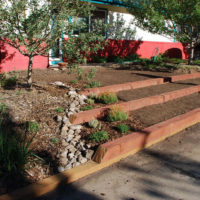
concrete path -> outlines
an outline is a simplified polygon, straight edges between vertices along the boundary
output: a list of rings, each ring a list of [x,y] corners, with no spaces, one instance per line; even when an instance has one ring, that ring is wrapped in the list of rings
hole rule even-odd
[[[98,200],[102,199],[109,200],[155,200],[159,199],[170,200],[200,200],[200,124],[198,124],[154,146],[132,156],[127,158],[112,166],[88,177],[80,180],[68,186],[65,185],[61,186],[55,191],[39,199],[40,200]]]

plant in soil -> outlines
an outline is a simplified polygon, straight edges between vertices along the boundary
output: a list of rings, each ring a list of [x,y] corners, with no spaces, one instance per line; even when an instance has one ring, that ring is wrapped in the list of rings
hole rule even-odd
[[[60,142],[60,139],[58,138],[51,138],[50,141],[51,143],[56,144]]]
[[[88,106],[82,107],[81,110],[84,111],[85,111],[93,109],[94,108],[90,105]]]
[[[13,87],[16,86],[17,81],[17,77],[15,76],[10,76],[7,74],[4,73],[0,75],[0,86],[5,88],[9,87]]]
[[[101,85],[101,83],[97,81],[94,81],[94,80],[90,82],[84,85],[86,86],[83,87],[88,88],[94,88],[102,86]]]
[[[93,128],[97,128],[99,124],[99,121],[96,119],[91,120],[88,124],[89,126],[89,127]]]
[[[103,141],[107,141],[109,138],[109,136],[107,132],[105,131],[99,131],[94,133],[93,133],[89,136],[89,140],[90,140],[94,143],[102,142]]]
[[[128,118],[128,113],[126,112],[119,106],[113,105],[115,106],[112,106],[108,112],[107,119],[109,122],[120,121],[127,120]]]
[[[119,100],[118,99],[116,94],[111,92],[107,92],[100,94],[98,97],[98,101],[105,104],[110,104],[115,103]]]
[[[38,123],[35,121],[29,121],[27,125],[27,131],[30,133],[36,133],[40,131],[40,127]]]
[[[95,103],[94,99],[87,99],[87,104],[92,105]]]
[[[71,80],[71,83],[76,84],[78,84],[78,80],[74,79],[76,80]]]
[[[55,109],[56,112],[61,113],[65,110],[64,109],[63,107],[58,107],[60,108]]]
[[[120,124],[116,127],[117,129],[120,133],[126,133],[130,131],[130,126],[129,126],[125,124]]]

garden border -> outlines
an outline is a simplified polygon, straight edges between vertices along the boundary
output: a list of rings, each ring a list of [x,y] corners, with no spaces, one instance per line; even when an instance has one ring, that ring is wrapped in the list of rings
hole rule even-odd
[[[163,84],[164,84],[164,78],[153,78],[155,79],[150,79],[139,81],[123,83],[124,84],[118,84],[106,86],[104,87],[92,88],[79,92],[79,94],[89,96],[87,95],[94,94],[98,95],[105,92],[115,92],[115,93],[120,91],[127,90],[136,89],[145,87],[158,85]]]
[[[148,128],[144,129],[144,133],[148,133],[148,137],[149,138],[145,139],[143,134],[137,132],[130,135],[131,141],[127,140],[127,136],[125,136],[112,142],[105,143],[103,147],[99,147],[94,157],[94,159],[102,163],[99,164],[93,161],[89,161],[89,162],[85,164],[50,177],[28,186],[24,188],[19,189],[9,194],[1,195],[0,200],[8,200],[31,199],[41,196],[57,188],[60,184],[65,183],[65,184],[73,182],[88,175],[96,172],[117,162],[124,158],[134,154],[139,151],[143,149],[161,141],[195,124],[200,122],[200,108],[198,108],[182,115],[177,116],[166,121],[159,123]],[[118,155],[112,151],[117,151]],[[144,144],[144,139],[146,140]]]
[[[172,76],[169,77],[170,82],[174,82],[179,81],[191,79],[200,78],[200,73],[193,73],[189,74],[185,74]]]
[[[115,105],[122,107],[126,112],[135,110],[148,106],[165,103],[172,100],[186,96],[190,95],[194,93],[200,92],[200,85],[196,85],[198,86],[193,86],[191,87],[178,90],[177,90],[170,92],[163,93],[159,95],[152,96],[139,99],[125,102],[116,104]],[[91,120],[95,118],[99,118],[105,116],[109,108],[110,108],[114,105],[110,105],[103,107],[81,112],[71,115],[70,115],[69,119],[70,121],[73,125],[80,124],[91,121]]]

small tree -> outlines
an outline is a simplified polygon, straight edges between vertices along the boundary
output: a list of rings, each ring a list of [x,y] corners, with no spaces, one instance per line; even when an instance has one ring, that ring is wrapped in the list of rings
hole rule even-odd
[[[32,84],[32,70],[33,58],[38,55],[48,56],[49,50],[54,47],[56,40],[61,37],[61,33],[66,30],[70,31],[71,26],[68,22],[69,16],[77,16],[81,14],[91,13],[90,12],[92,8],[89,3],[82,3],[81,0],[0,0],[0,40],[8,44],[16,49],[23,55],[29,58],[28,69],[27,81],[29,86],[33,85]]]
[[[178,0],[152,0],[148,1],[144,0],[124,0],[124,3],[128,5],[129,10],[134,16],[136,25],[142,28],[151,32],[170,36],[175,37],[175,39],[185,44],[188,44],[189,52],[190,55],[188,60],[188,64],[190,64],[194,57],[194,49],[200,42],[200,0],[186,0],[182,1]]]

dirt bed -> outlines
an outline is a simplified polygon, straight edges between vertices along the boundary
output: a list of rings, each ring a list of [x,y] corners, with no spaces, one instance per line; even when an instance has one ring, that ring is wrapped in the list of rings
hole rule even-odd
[[[162,104],[161,104],[150,106],[131,112],[131,115],[135,118],[141,121],[145,127],[147,127],[155,124],[169,119],[179,115],[183,114],[192,110],[200,107],[200,93],[198,93],[185,97],[181,98]]]
[[[200,79],[191,79],[193,80],[182,81],[174,83],[170,83],[154,86],[147,87],[133,90],[128,90],[119,92],[117,95],[118,95],[119,100],[124,101],[129,101],[146,97],[157,95],[167,92],[169,92],[182,89],[185,88],[191,87],[200,84]]]

